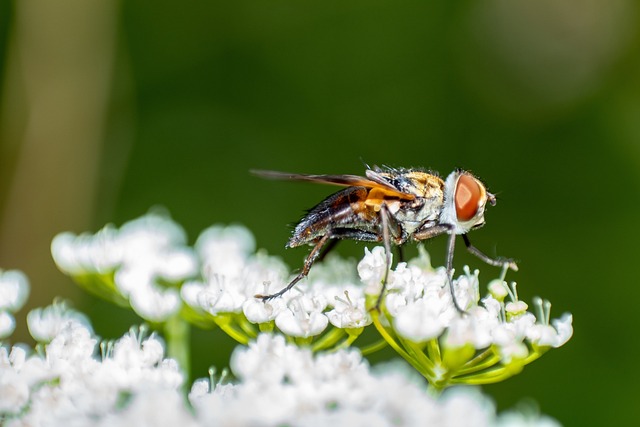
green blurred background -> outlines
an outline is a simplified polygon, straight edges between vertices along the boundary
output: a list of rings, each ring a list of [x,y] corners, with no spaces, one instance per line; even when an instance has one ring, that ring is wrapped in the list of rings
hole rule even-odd
[[[554,318],[566,310],[574,313],[574,338],[563,348],[550,352],[511,380],[484,388],[504,410],[529,397],[566,426],[638,425],[638,302],[640,295],[636,270],[640,195],[640,64],[639,3],[629,0],[350,1],[149,1],[61,0],[50,2],[0,0],[0,267],[23,269],[33,282],[29,307],[45,305],[60,294],[90,315],[100,336],[117,338],[138,320],[131,314],[84,295],[54,267],[49,254],[50,239],[59,231],[95,231],[109,221],[118,225],[162,205],[194,240],[202,229],[214,223],[243,223],[255,233],[259,246],[285,259],[292,269],[299,268],[306,250],[283,250],[293,221],[334,189],[306,184],[266,181],[249,175],[250,168],[316,173],[364,173],[364,163],[433,168],[445,175],[458,166],[474,171],[500,199],[487,213],[487,226],[471,235],[473,243],[490,254],[515,257],[522,270],[507,277],[518,282],[525,301],[538,294],[552,301]],[[194,376],[205,376],[208,365],[224,366],[234,342],[218,332],[194,331]],[[471,256],[459,245],[455,260],[458,268],[468,262],[487,281],[498,273]],[[436,264],[444,260],[444,238],[427,244]],[[337,249],[346,256],[361,256],[363,245],[348,242]],[[29,339],[23,325],[17,337]]]

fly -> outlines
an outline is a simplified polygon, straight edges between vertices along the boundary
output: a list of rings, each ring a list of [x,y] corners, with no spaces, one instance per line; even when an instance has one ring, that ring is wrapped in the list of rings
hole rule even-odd
[[[487,203],[493,206],[496,202],[495,196],[489,192],[481,181],[468,171],[456,169],[444,181],[435,173],[415,169],[375,168],[365,170],[365,177],[354,175],[323,175],[301,174],[259,170],[251,172],[265,178],[304,181],[337,185],[346,187],[328,197],[313,208],[300,220],[286,246],[295,247],[308,244],[313,246],[303,265],[301,272],[283,289],[270,295],[255,295],[265,301],[281,296],[307,275],[324,247],[327,252],[340,240],[352,240],[383,243],[386,253],[386,269],[376,307],[380,305],[384,293],[391,264],[391,245],[401,246],[410,241],[419,242],[444,234],[449,234],[446,261],[447,276],[453,303],[459,312],[464,312],[455,299],[452,280],[453,258],[456,236],[461,234],[467,250],[489,265],[507,267],[517,272],[517,265],[513,260],[489,257],[472,245],[467,234],[485,224],[484,213]]]

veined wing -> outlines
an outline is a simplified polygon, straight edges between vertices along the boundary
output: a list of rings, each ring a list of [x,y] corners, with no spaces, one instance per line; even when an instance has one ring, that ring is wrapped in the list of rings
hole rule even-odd
[[[322,174],[318,175],[312,174],[302,174],[263,170],[250,170],[253,174],[264,178],[271,179],[291,180],[321,183],[343,186],[358,186],[378,189],[386,195],[412,201],[416,196],[413,194],[402,192],[383,179],[375,174],[375,180],[355,175],[334,175]]]

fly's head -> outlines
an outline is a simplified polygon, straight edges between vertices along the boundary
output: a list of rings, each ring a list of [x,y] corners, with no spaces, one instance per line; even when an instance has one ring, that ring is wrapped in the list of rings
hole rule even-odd
[[[496,201],[495,196],[487,191],[485,185],[478,179],[468,172],[463,170],[456,170],[449,175],[445,181],[444,198],[444,204],[440,219],[440,223],[450,224],[454,226],[453,231],[457,234],[465,234],[472,229],[481,227],[485,223],[484,216],[484,211],[487,204],[495,205]]]

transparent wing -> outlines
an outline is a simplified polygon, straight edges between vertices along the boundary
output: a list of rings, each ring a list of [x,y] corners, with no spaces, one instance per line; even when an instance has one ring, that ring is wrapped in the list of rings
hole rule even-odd
[[[342,186],[359,186],[367,188],[377,188],[387,195],[398,198],[411,200],[415,198],[415,195],[403,192],[399,190],[383,179],[382,177],[375,173],[370,175],[370,170],[367,171],[367,178],[355,175],[332,175],[322,174],[318,175],[310,174],[303,174],[262,170],[251,170],[252,174],[269,179],[291,180],[330,184]]]

